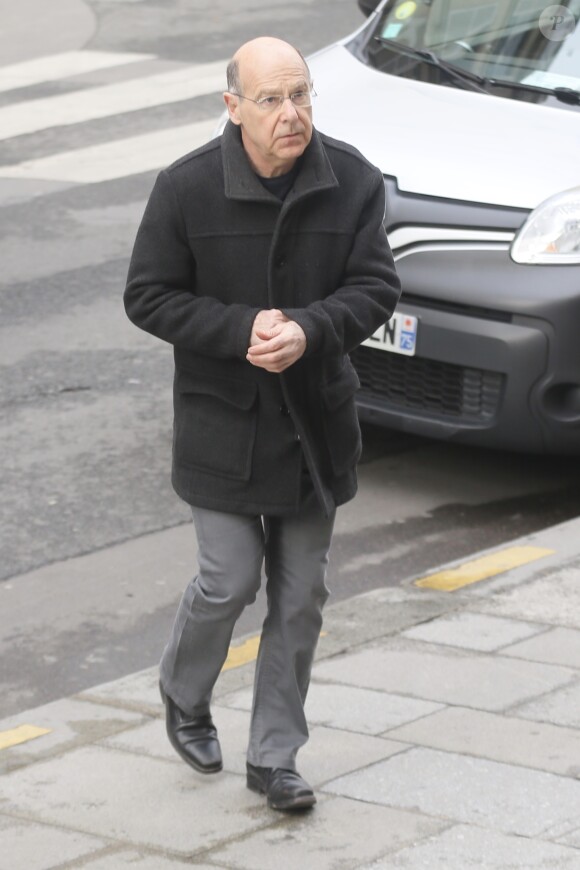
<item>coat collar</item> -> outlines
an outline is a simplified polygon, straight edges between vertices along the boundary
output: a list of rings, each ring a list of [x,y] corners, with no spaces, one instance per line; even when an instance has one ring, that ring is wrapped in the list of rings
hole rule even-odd
[[[251,166],[243,146],[239,127],[228,120],[221,138],[221,148],[224,174],[225,196],[230,199],[260,201],[280,203],[280,201],[262,185]],[[300,170],[287,200],[289,202],[318,191],[339,186],[319,133],[314,129],[312,138],[304,153]]]

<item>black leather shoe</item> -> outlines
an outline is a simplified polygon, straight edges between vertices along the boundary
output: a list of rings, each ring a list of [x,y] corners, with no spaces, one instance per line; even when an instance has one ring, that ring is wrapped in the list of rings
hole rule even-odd
[[[303,780],[297,772],[291,770],[279,768],[267,768],[255,766],[247,762],[247,787],[254,792],[266,795],[268,805],[274,809],[284,811],[306,809],[312,807],[316,802],[316,798],[311,787]]]
[[[166,709],[166,726],[169,739],[172,745],[181,758],[198,772],[206,774],[216,773],[221,770],[223,765],[221,751],[216,729],[210,714],[192,717],[183,712],[177,705],[164,691],[160,683],[160,693]]]

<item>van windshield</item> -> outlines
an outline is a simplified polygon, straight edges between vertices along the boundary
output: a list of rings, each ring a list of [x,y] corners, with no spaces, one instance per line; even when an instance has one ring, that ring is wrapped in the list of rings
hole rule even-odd
[[[386,4],[371,30],[363,50],[366,62],[387,73],[453,86],[464,86],[469,77],[485,85],[485,90],[516,99],[541,102],[555,96],[561,108],[562,102],[578,107],[580,86],[580,0],[564,0],[558,5],[549,5],[546,0],[395,0]],[[449,75],[450,70],[465,74],[464,84],[461,75]]]

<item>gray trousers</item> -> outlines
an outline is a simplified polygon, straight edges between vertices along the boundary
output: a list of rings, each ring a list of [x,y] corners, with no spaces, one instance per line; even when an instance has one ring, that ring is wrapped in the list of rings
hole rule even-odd
[[[192,508],[198,543],[199,571],[186,589],[178,609],[172,633],[161,660],[161,682],[165,691],[183,711],[192,715],[208,712],[213,688],[226,658],[235,623],[245,606],[254,601],[261,583],[261,568],[264,561],[267,580],[267,614],[263,625],[256,667],[247,761],[257,766],[295,769],[296,752],[309,738],[304,708],[313,659],[322,623],[322,610],[329,593],[324,582],[335,516],[324,518],[312,491],[306,498],[298,515],[287,517],[249,516]]]

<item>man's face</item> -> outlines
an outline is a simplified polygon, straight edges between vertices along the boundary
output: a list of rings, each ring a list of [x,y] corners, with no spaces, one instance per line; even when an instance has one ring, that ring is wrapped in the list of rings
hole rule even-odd
[[[304,152],[312,137],[312,107],[296,108],[289,98],[271,111],[265,111],[250,100],[259,100],[264,97],[280,95],[287,97],[294,93],[311,90],[311,84],[300,55],[287,51],[279,54],[272,53],[244,59],[240,64],[240,75],[243,96],[251,99],[242,99],[230,94],[225,95],[231,120],[241,126],[243,143],[251,163],[258,174],[265,176],[279,175],[290,170],[298,157]]]

